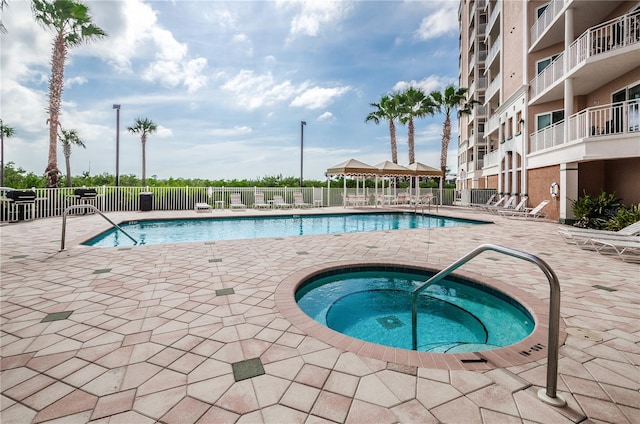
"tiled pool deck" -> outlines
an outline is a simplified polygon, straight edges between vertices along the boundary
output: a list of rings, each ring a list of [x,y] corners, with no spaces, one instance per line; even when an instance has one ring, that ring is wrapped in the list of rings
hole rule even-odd
[[[60,252],[61,219],[47,219],[0,226],[1,272],[0,420],[3,424],[36,422],[165,423],[310,423],[333,422],[364,423],[640,423],[640,266],[565,244],[557,232],[558,223],[512,220],[460,208],[440,208],[441,215],[494,220],[494,225],[194,243],[126,248],[80,248],[77,244],[107,225],[98,215],[69,218],[65,251]],[[375,354],[377,349],[307,327],[290,307],[286,293],[301,275],[327,265],[355,262],[400,263],[443,268],[484,242],[523,250],[544,259],[558,275],[562,290],[561,314],[563,326],[557,390],[569,405],[559,409],[540,402],[535,393],[546,384],[546,348],[524,356],[516,351],[483,355],[488,363],[463,363],[436,355],[427,360],[399,352]],[[549,287],[544,274],[532,263],[487,251],[460,269],[466,274],[525,292],[532,302],[548,303]],[[211,216],[187,211],[109,214],[117,222],[131,218]],[[268,212],[214,212],[212,216],[264,214]]]

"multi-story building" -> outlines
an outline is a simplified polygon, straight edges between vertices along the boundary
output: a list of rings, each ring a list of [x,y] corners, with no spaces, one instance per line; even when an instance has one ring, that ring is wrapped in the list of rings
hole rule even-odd
[[[459,16],[460,30],[459,85],[469,88],[469,98],[478,101],[472,114],[459,118],[458,167],[458,189],[495,188],[498,192],[528,196],[530,206],[546,199],[552,201],[545,209],[550,218],[563,222],[572,220],[572,202],[585,193],[596,196],[602,191],[614,193],[627,205],[640,203],[640,1],[543,0],[460,0]]]

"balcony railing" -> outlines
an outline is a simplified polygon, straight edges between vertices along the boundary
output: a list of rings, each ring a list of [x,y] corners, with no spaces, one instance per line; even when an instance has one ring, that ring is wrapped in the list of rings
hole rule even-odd
[[[565,73],[564,68],[564,53],[560,53],[556,58],[556,59],[533,79],[530,84],[531,90],[531,98],[534,98],[538,95],[543,92],[557,81],[561,79]]]
[[[489,50],[486,62],[487,63],[487,67],[491,66],[490,65],[496,57],[499,52],[501,47],[501,43],[500,39],[496,39],[493,44]]]
[[[552,0],[542,14],[536,21],[530,30],[531,45],[535,44],[541,36],[553,21],[563,8],[569,0]]]
[[[491,11],[488,23],[488,25],[489,31],[497,21],[497,18],[501,11],[502,7],[502,1],[497,1],[492,3],[494,7]]]
[[[501,87],[501,75],[500,73],[495,76],[495,77],[489,84],[485,92],[485,98],[487,101],[491,99],[499,90]]]
[[[568,52],[569,66],[565,70],[564,61],[564,52],[558,55],[554,61],[531,81],[531,98],[534,98],[563,78],[569,72],[589,58],[604,54],[620,48],[635,44],[640,43],[640,10],[618,17],[587,30],[569,46]]]
[[[485,167],[494,166],[498,164],[500,160],[500,154],[499,150],[496,150],[486,154],[485,155],[483,159],[483,167]]]
[[[598,25],[586,31],[579,38],[573,42],[569,48],[569,71],[588,58],[602,54],[613,50],[640,42],[640,10],[634,12]]]
[[[567,121],[568,129],[568,138],[564,138],[564,129],[565,121],[554,124],[530,135],[529,144],[529,154],[552,147],[591,137],[596,137],[634,133],[640,134],[640,101],[635,99],[629,101],[592,107],[579,112],[569,117]]]

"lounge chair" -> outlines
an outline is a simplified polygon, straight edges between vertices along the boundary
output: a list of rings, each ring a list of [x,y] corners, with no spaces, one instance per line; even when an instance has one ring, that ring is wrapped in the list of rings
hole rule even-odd
[[[558,228],[559,233],[568,244],[583,244],[591,238],[601,238],[605,236],[618,235],[624,236],[625,235],[631,236],[640,235],[640,220],[617,231],[599,230],[587,228],[573,227],[566,226]]]
[[[272,206],[264,201],[264,193],[255,193],[254,196],[254,202],[253,207],[257,209],[262,208],[269,208]]]
[[[294,205],[285,202],[282,196],[280,195],[274,195],[273,200],[273,207],[284,208],[292,207]]]
[[[230,209],[245,209],[246,205],[242,203],[242,201],[241,194],[237,193],[235,194],[230,194]]]
[[[313,205],[312,204],[304,202],[303,194],[301,193],[295,193],[293,194],[294,202],[293,206],[302,208],[306,207],[310,207]]]
[[[489,209],[502,206],[505,201],[507,200],[507,196],[503,196],[488,205],[479,205],[480,208],[488,211]]]
[[[640,241],[624,240],[602,239],[593,238],[589,240],[595,250],[602,254],[615,254],[623,261],[627,262],[640,263]],[[636,236],[629,236],[633,238]]]
[[[495,206],[490,206],[483,208],[485,211],[493,213],[497,213],[498,210],[507,209],[513,209],[513,205],[515,202],[516,198],[515,194],[514,196],[510,196],[505,200],[503,205]]]
[[[536,207],[532,208],[525,208],[520,211],[511,211],[511,214],[507,215],[507,217],[528,218],[545,218],[547,214],[541,211],[549,202],[549,200],[542,200]]]
[[[207,203],[195,203],[194,207],[194,211],[197,213],[206,212],[212,212],[212,210],[211,206]]]
[[[527,202],[528,198],[524,197],[520,200],[520,201],[515,207],[511,208],[501,208],[496,210],[492,210],[492,212],[495,212],[503,216],[510,216],[514,213],[518,213],[525,210],[525,206]]]
[[[491,206],[494,202],[497,196],[497,194],[495,193],[491,195],[491,197],[484,203],[471,203],[470,206],[473,207],[486,207]]]

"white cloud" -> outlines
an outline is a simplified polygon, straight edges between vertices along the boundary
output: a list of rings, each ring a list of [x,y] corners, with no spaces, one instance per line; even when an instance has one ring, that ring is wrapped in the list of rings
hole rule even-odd
[[[88,82],[87,78],[86,78],[82,76],[76,76],[78,77],[69,78],[65,80],[65,87],[69,88],[70,87],[74,85],[82,85],[87,83]]]
[[[330,112],[326,111],[328,112],[325,112],[318,117],[317,120],[321,122],[324,121],[334,120],[334,115]]]
[[[341,21],[348,13],[351,9],[351,3],[340,1],[307,0],[295,1],[282,0],[277,2],[277,5],[282,8],[289,8],[299,6],[301,12],[292,18],[290,32],[293,37],[297,35],[304,35],[312,37],[318,37],[322,25],[329,25],[329,26]]]
[[[215,137],[231,137],[248,134],[252,133],[252,128],[247,126],[236,126],[232,128],[221,128],[215,129],[208,131],[208,134]]]
[[[458,2],[449,1],[439,2],[434,10],[427,16],[422,20],[418,29],[415,33],[416,38],[423,40],[427,40],[440,37],[449,34],[457,34],[458,30],[457,10],[458,6]]]
[[[225,90],[232,92],[235,100],[239,106],[251,110],[264,106],[272,105],[277,102],[285,100],[293,96],[299,90],[289,81],[277,83],[271,73],[256,75],[253,71],[247,70],[242,70],[235,76],[227,81],[222,87]]]
[[[290,105],[294,107],[302,107],[310,109],[318,109],[323,108],[329,105],[337,98],[341,96],[345,93],[351,90],[351,87],[347,86],[346,87],[326,88],[314,87],[305,91],[301,94],[294,98]]]
[[[400,81],[396,83],[393,87],[392,91],[397,92],[402,91],[411,87],[417,88],[421,89],[427,94],[435,90],[437,91],[442,89],[448,85],[456,83],[456,79],[452,77],[444,77],[435,75],[431,75],[419,81],[414,80],[408,81]]]

